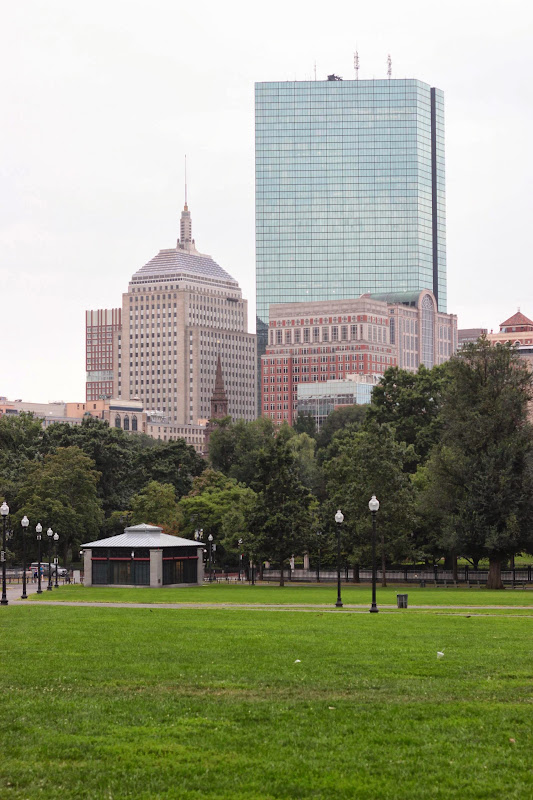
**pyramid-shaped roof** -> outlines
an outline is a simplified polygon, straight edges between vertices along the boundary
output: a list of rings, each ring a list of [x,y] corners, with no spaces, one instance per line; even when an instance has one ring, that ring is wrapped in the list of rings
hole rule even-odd
[[[87,543],[82,545],[83,548],[105,547],[150,548],[183,547],[199,546],[198,542],[171,535],[165,534],[160,527],[145,524],[141,524],[124,529],[124,533]]]
[[[505,321],[500,324],[500,330],[501,330],[507,327],[524,327],[531,326],[533,329],[533,321],[528,318],[523,314],[519,310],[511,317]]]
[[[221,282],[233,289],[238,288],[238,282],[228,273],[223,269],[208,255],[196,255],[185,251],[179,248],[163,249],[132,276],[132,283],[161,280],[166,281],[179,278],[179,276],[206,279],[217,282]]]

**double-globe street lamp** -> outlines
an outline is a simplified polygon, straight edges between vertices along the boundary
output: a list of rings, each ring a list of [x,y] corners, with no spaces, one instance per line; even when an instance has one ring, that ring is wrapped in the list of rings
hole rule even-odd
[[[341,596],[341,566],[340,562],[341,552],[341,528],[344,518],[344,516],[339,508],[335,515],[335,519],[337,530],[337,600],[335,605],[338,609],[343,607]]]
[[[29,520],[25,514],[21,521],[22,531],[22,564],[23,572],[22,576],[23,580],[23,589],[21,599],[27,599],[26,584],[26,568],[25,545],[26,531],[29,525]]]
[[[56,531],[53,536],[54,541],[56,546],[55,547],[55,588],[58,588],[58,566],[59,568],[58,559],[58,545],[59,535]]]
[[[212,534],[208,534],[208,547],[209,569],[209,582],[213,581],[212,580],[212,548],[213,538]]]
[[[372,613],[378,613],[378,610],[376,602],[376,516],[380,506],[380,504],[375,495],[373,495],[368,505],[372,515],[372,601],[371,608],[368,610]]]
[[[38,587],[37,592],[38,594],[42,593],[41,572],[41,559],[42,555],[41,548],[41,542],[42,526],[39,522],[36,526],[36,532],[38,544]]]
[[[48,540],[48,580],[47,591],[52,591],[53,586],[52,586],[51,563],[52,539],[54,533],[52,529],[48,528],[47,532]]]
[[[9,507],[4,500],[0,509],[0,513],[2,516],[3,525],[2,536],[2,549],[1,553],[2,569],[2,595],[0,603],[2,605],[8,605],[6,589],[6,525],[7,517],[9,514]]]

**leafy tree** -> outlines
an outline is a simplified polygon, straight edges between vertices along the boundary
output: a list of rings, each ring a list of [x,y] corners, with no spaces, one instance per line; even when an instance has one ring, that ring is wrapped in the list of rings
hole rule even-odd
[[[256,501],[255,493],[249,488],[244,486],[214,470],[206,470],[203,475],[195,480],[190,494],[179,501],[180,529],[183,535],[192,538],[195,529],[203,529],[205,541],[209,534],[216,538],[219,544],[224,538],[230,540],[233,535],[241,532],[250,516]]]
[[[442,394],[448,382],[448,365],[444,364],[428,369],[422,365],[416,374],[396,367],[389,368],[384,374],[379,385],[374,387],[371,404],[368,408],[367,423],[391,424],[398,440],[413,446],[416,455],[407,466],[410,472],[414,472],[418,461],[425,462],[432,448],[438,441],[441,433],[442,425],[439,415],[442,403]]]
[[[135,450],[143,446],[137,436],[129,435],[118,429],[110,427],[107,423],[92,417],[85,417],[80,425],[73,426],[66,423],[59,423],[49,426],[44,433],[43,442],[43,453],[53,453],[59,448],[76,446],[94,461],[96,468],[101,476],[98,486],[98,495],[101,499],[104,512],[107,516],[114,510],[128,506],[131,495],[144,483],[136,472],[137,462]]]
[[[152,480],[138,493],[131,498],[131,525],[145,523],[163,527],[167,533],[173,533],[177,531],[177,504],[175,487],[170,483],[162,483]]]
[[[313,438],[316,438],[317,432],[316,422],[314,416],[308,413],[299,413],[293,425],[294,430],[299,434],[304,433]]]
[[[405,464],[413,457],[412,448],[396,440],[390,425],[368,424],[366,429],[342,437],[338,455],[325,465],[328,482],[328,500],[324,508],[327,524],[331,525],[337,507],[344,512],[345,520],[343,525],[344,537],[349,537],[353,543],[352,553],[358,562],[370,560],[372,521],[368,506],[371,497],[374,493],[380,502],[378,528],[381,541],[381,551],[383,579],[387,560],[399,561],[412,554],[413,549],[411,536],[414,517],[414,494],[411,480],[405,472]]]
[[[258,482],[263,488],[259,491],[251,522],[252,533],[242,538],[248,551],[279,562],[281,571],[280,585],[284,585],[284,563],[295,553],[303,553],[307,548],[312,531],[317,529],[314,517],[315,502],[310,492],[300,481],[298,464],[290,444],[291,432],[288,426],[282,426],[275,440],[272,452],[263,452],[258,461]]]
[[[257,490],[260,486],[260,474],[259,459],[273,452],[276,430],[272,420],[263,417],[248,423],[241,420],[218,428],[211,435],[209,447],[209,459],[212,467],[237,481]]]
[[[97,487],[100,476],[94,467],[94,462],[77,447],[58,448],[56,452],[45,457],[42,463],[28,463],[25,478],[20,487],[16,500],[15,519],[18,525],[22,516],[27,515],[32,524],[41,522],[45,531],[49,526],[60,534],[60,545],[67,563],[69,549],[77,549],[81,543],[97,538],[103,518],[100,501],[97,495]]]
[[[317,438],[318,447],[320,451],[326,451],[331,444],[336,433],[349,427],[353,429],[359,429],[362,425],[366,417],[368,405],[351,405],[341,407],[331,412],[325,421]],[[321,457],[324,458],[324,452]]]
[[[43,431],[41,421],[32,414],[24,412],[18,415],[1,415],[0,420],[0,494],[7,499],[8,503],[12,502],[18,490],[18,485],[23,478],[26,467],[29,462],[40,460]]]
[[[310,490],[314,492],[318,491],[320,480],[320,469],[315,456],[316,444],[316,440],[306,433],[301,433],[294,435],[287,440],[289,449],[291,450],[295,457],[298,468],[298,476],[301,483]]]
[[[148,480],[173,485],[178,499],[189,493],[192,487],[193,478],[201,474],[206,466],[204,459],[183,438],[166,442],[156,442],[154,446],[137,452],[135,459],[136,471],[142,481]]]
[[[442,540],[448,548],[474,558],[489,557],[488,588],[502,588],[501,563],[518,551],[533,553],[531,518],[533,511],[533,429],[528,419],[528,404],[533,397],[531,371],[515,349],[508,345],[491,345],[484,337],[474,343],[467,345],[449,364],[451,379],[445,395],[442,411],[443,424],[442,443],[428,464],[428,486],[424,496],[426,506],[432,506],[440,515]]]

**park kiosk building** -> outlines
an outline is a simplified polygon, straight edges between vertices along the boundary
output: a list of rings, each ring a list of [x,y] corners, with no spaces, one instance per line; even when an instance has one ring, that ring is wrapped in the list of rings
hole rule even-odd
[[[124,533],[82,545],[84,557],[84,585],[131,586],[148,586],[152,587],[201,585],[203,581],[203,548],[198,546],[197,542],[166,534],[158,527],[146,524],[141,524],[124,529]]]

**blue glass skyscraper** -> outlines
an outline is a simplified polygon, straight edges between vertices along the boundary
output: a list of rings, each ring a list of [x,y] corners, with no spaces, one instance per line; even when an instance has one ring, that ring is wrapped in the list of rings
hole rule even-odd
[[[264,353],[270,303],[356,298],[366,292],[374,293],[433,290],[440,311],[446,311],[446,250],[443,92],[417,80],[336,80],[256,84],[256,249],[258,353]]]

